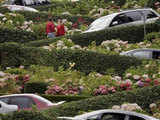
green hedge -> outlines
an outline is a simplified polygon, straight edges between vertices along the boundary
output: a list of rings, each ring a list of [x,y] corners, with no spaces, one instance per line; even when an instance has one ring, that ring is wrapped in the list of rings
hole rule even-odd
[[[53,107],[52,108],[45,111],[49,116],[72,116],[76,115],[81,111],[85,111],[102,109],[106,109],[110,108],[114,105],[120,105],[126,102],[131,103],[136,103],[142,107],[142,109],[149,111],[149,105],[154,102],[159,100],[160,98],[160,86],[153,86],[155,87],[150,87],[140,88],[136,90],[130,91],[126,91],[113,94],[109,95],[93,97],[91,98],[78,101],[76,101],[64,104],[58,107],[57,108]]]
[[[41,94],[41,96],[53,102],[66,101],[67,102],[76,101],[89,98],[93,97],[91,96],[87,96],[73,95],[51,95]]]
[[[33,93],[44,94],[47,89],[48,83],[44,82],[28,82],[30,83],[26,83],[24,87],[24,93]]]
[[[62,66],[66,69],[70,67],[69,63],[75,63],[75,65],[73,69],[83,72],[87,74],[94,71],[104,74],[105,74],[107,70],[112,69],[114,69],[116,74],[123,74],[125,70],[132,66],[136,66],[141,64],[142,60],[139,60],[135,58],[123,56],[115,55],[107,55],[89,51],[73,50],[54,50],[50,51],[40,48],[29,47],[25,47],[15,43],[5,43],[0,45],[0,64],[2,68],[15,66],[26,65],[36,64],[39,65],[52,66],[56,71],[61,66]]]
[[[0,5],[0,13],[4,14],[9,12],[11,11],[7,8],[5,7],[1,7]]]
[[[72,41],[76,44],[83,46],[88,46],[92,41],[96,41],[97,45],[100,45],[103,41],[108,40],[115,39],[119,38],[120,40],[127,41],[130,43],[135,43],[143,41],[144,37],[144,26],[142,25],[139,25],[135,26],[127,26],[119,27],[103,30],[100,31],[87,33],[75,35],[71,36]],[[155,32],[159,31],[160,29],[160,25],[156,24],[147,24],[146,27],[146,33]]]
[[[31,20],[35,22],[46,22],[48,20],[48,16],[52,16],[53,20],[56,21],[59,19],[68,19],[66,20],[70,21],[74,23],[77,22],[79,18],[83,18],[85,22],[85,23],[89,24],[94,21],[94,19],[87,16],[79,16],[65,15],[58,15],[52,14],[45,12],[37,12],[39,13],[32,12],[22,11],[18,11],[20,12],[16,12],[21,14],[24,15],[25,19],[27,20]]]
[[[52,117],[51,119],[49,116],[45,115],[41,112],[35,111],[17,111],[19,112],[14,112],[11,114],[2,115],[0,116],[0,120],[54,120],[57,118]]]
[[[23,44],[26,46],[31,47],[35,47],[48,46],[48,45],[57,41],[61,39],[63,37],[57,37],[53,39],[46,39],[33,41],[25,43]]]
[[[13,29],[4,28],[0,27],[0,43],[9,42],[14,42],[23,43],[31,41],[36,41],[34,40],[41,39],[34,33],[21,30]]]

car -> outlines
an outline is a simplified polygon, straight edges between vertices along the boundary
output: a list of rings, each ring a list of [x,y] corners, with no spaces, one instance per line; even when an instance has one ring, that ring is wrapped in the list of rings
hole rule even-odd
[[[3,5],[2,6],[2,7],[6,7],[7,8],[11,11],[28,11],[33,12],[37,12],[39,11],[33,8],[19,5],[9,5],[5,4]]]
[[[61,104],[65,102],[66,101],[62,101],[57,103],[53,103],[50,101],[42,97],[35,94],[13,94],[9,95],[6,95],[0,96],[0,101],[1,101],[5,103],[11,105],[17,105],[20,111],[21,110],[31,110],[33,105],[35,105],[39,110],[48,108],[52,106],[56,106]]]
[[[16,111],[18,110],[18,106],[16,105],[9,105],[1,101],[0,102],[0,114],[4,114]]]
[[[49,4],[50,2],[50,0],[8,0],[4,2],[8,5],[15,5],[28,6],[40,5]]]
[[[140,48],[142,49],[136,49],[124,52],[121,52],[120,55],[131,56],[132,57],[136,57],[142,59],[160,59],[160,49],[145,48]]]
[[[97,31],[110,28],[124,26],[129,25],[133,25],[144,24],[144,20],[146,24],[147,23],[151,23],[157,20],[160,16],[157,12],[150,8],[145,8],[141,9],[137,9],[131,10],[127,10],[115,13],[105,16],[99,18],[92,22],[89,26],[87,30],[82,33],[84,33]]]
[[[58,119],[69,120],[159,120],[150,116],[138,113],[131,111],[116,110],[110,109],[104,109],[102,110],[98,110],[91,112],[80,115],[73,117],[58,117]]]

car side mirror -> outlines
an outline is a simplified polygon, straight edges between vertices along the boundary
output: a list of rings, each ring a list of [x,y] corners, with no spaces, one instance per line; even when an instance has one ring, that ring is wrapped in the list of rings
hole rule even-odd
[[[0,108],[2,108],[2,104],[0,104]]]
[[[113,26],[118,24],[118,21],[114,21],[112,24]]]

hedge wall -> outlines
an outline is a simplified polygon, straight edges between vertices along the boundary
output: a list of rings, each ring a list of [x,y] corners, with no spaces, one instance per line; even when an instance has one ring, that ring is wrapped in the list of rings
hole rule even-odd
[[[17,111],[19,112],[14,112],[11,114],[2,115],[0,116],[0,120],[56,120],[56,118],[52,117],[51,119],[49,116],[45,115],[41,112],[35,111]]]
[[[104,41],[106,40],[119,39],[124,41],[128,41],[130,43],[135,43],[142,42],[144,39],[144,26],[142,25],[138,25],[136,26],[126,26],[108,29],[95,32],[79,34],[68,36],[64,36],[64,37],[72,39],[72,41],[76,44],[83,46],[87,46],[93,42],[94,40],[98,46],[99,45]],[[59,37],[59,38],[47,40],[42,40],[30,42],[25,44],[25,45],[30,46],[38,47],[46,45],[49,45],[51,43],[61,39],[61,37]],[[160,24],[155,23],[153,24],[148,24],[146,25],[146,29],[147,33],[156,32],[160,31]]]
[[[9,42],[14,42],[23,43],[31,41],[34,41],[38,39],[42,39],[38,37],[35,33],[31,32],[24,31],[15,29],[11,29],[5,28],[0,27],[0,43]]]
[[[57,102],[64,101],[68,102],[81,100],[84,99],[90,98],[93,96],[87,96],[73,95],[51,95],[41,94],[41,96],[53,102]]]
[[[153,86],[155,87],[150,87],[140,88],[133,91],[126,91],[117,93],[110,95],[101,96],[93,97],[91,98],[78,101],[76,101],[64,104],[58,107],[57,108],[53,107],[45,111],[49,116],[72,116],[76,115],[81,111],[96,110],[101,109],[105,109],[110,108],[114,105],[120,105],[126,102],[131,103],[136,103],[142,107],[142,109],[149,111],[149,105],[154,102],[159,100],[160,98],[160,86]]]
[[[32,12],[22,11],[18,11],[20,12],[16,12],[21,14],[24,15],[25,19],[27,20],[31,20],[35,22],[46,22],[48,20],[48,16],[52,16],[53,20],[56,21],[59,19],[68,19],[66,20],[70,21],[74,23],[77,22],[79,18],[83,18],[86,23],[89,24],[94,21],[94,19],[86,16],[78,16],[64,15],[57,15],[45,12],[37,12],[39,13]]]
[[[119,27],[108,29],[102,30],[100,31],[87,33],[75,35],[71,36],[72,41],[76,44],[83,46],[88,46],[92,41],[96,41],[97,45],[100,45],[103,41],[108,40],[115,39],[119,38],[120,40],[127,41],[130,43],[135,43],[143,41],[144,37],[144,26],[142,25],[138,25],[136,26],[127,26]],[[160,25],[156,24],[147,24],[146,27],[146,33],[154,32],[158,32],[160,29]]]
[[[2,68],[14,66],[27,65],[35,64],[48,66],[52,66],[56,71],[61,65],[65,68],[69,68],[70,67],[69,63],[71,63],[75,62],[75,65],[73,69],[74,69],[78,70],[87,74],[90,72],[95,71],[100,73],[105,74],[108,69],[114,69],[116,74],[123,74],[125,70],[132,66],[136,66],[141,64],[142,60],[139,60],[135,58],[123,56],[115,55],[107,55],[89,51],[73,50],[55,50],[49,51],[41,48],[25,47],[18,45],[20,44],[12,43],[5,43],[0,45],[0,64]]]

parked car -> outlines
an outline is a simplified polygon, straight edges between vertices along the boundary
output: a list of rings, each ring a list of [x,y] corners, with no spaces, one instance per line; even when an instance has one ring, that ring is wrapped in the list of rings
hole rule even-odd
[[[134,57],[145,59],[160,59],[160,49],[154,49],[148,48],[145,48],[141,49],[136,49],[124,52],[121,52],[120,55],[122,55]]]
[[[40,5],[49,4],[50,2],[50,0],[5,0],[7,1],[3,1],[8,5],[18,5],[27,6]]]
[[[0,114],[3,114],[13,112],[18,110],[18,106],[16,105],[9,105],[1,101],[0,102]]]
[[[73,117],[58,117],[59,119],[68,120],[159,120],[150,116],[134,112],[129,111],[117,110],[107,109],[103,109],[105,110],[99,110],[87,113]]]
[[[144,19],[145,21],[145,23],[149,23],[153,22],[158,19],[160,15],[157,12],[150,8],[146,8],[142,9],[128,10],[127,10],[120,12],[115,13],[105,16],[99,18],[92,22],[89,27],[84,33],[89,32],[97,31],[102,30],[107,28],[120,27],[120,26],[133,25],[144,24]]]
[[[13,95],[8,95],[0,96],[0,101],[2,101],[6,103],[6,104],[13,105],[17,105],[20,110],[22,109],[27,110],[28,110],[32,109],[32,105],[35,105],[39,110],[41,109],[45,109],[52,106],[56,106],[61,104],[65,102],[66,101],[57,102],[59,103],[53,103],[50,101],[40,96],[33,94],[11,94]]]
[[[1,6],[8,8],[10,11],[28,11],[33,12],[37,12],[39,11],[33,8],[24,6],[16,5],[9,5],[5,4]]]

